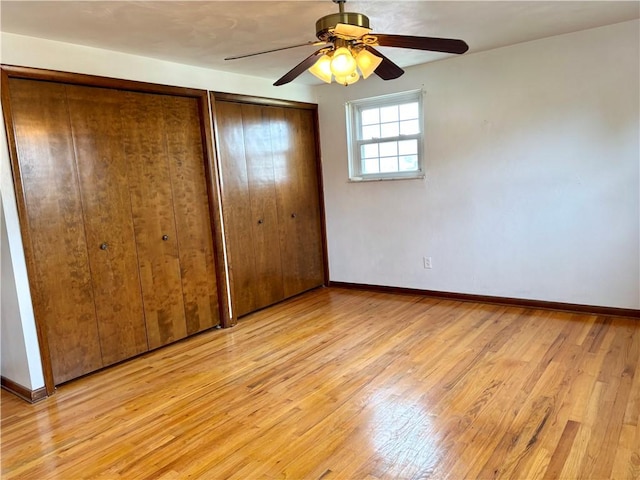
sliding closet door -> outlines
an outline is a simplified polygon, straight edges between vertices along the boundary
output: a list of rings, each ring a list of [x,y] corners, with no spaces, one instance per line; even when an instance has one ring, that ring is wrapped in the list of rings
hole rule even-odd
[[[66,89],[83,207],[84,221],[93,285],[102,359],[105,366],[139,354],[148,350],[147,339],[138,270],[136,248],[127,175],[127,164],[122,141],[123,127],[120,114],[121,92],[107,89],[67,85]]]
[[[153,349],[185,337],[187,333],[182,292],[178,246],[168,154],[164,135],[165,127],[161,95],[128,92],[123,99],[121,112],[124,130],[123,141],[127,162],[129,187],[138,257],[149,348]]]
[[[10,79],[11,110],[17,151],[20,163],[21,184],[28,235],[24,240],[31,243],[30,276],[35,314],[43,326],[49,339],[49,350],[55,383],[60,383],[100,368],[102,363],[87,243],[85,235],[81,197],[74,155],[74,146],[64,85],[30,80]]]

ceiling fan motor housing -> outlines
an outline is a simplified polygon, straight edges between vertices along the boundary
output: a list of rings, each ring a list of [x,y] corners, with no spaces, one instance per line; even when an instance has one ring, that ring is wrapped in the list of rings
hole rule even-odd
[[[370,28],[369,23],[369,18],[363,14],[352,12],[341,12],[328,15],[321,18],[316,22],[316,34],[318,39],[322,41],[327,41],[331,36],[330,30],[335,28],[338,23],[346,24],[366,28]]]

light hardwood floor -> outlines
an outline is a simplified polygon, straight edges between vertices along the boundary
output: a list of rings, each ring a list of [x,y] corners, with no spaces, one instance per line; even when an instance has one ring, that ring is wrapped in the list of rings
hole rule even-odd
[[[2,479],[89,478],[162,479],[204,478],[269,479],[495,478],[640,479],[640,323],[637,319],[595,316],[337,289],[318,289],[242,319],[232,329],[211,331],[60,387],[54,396],[32,406],[3,390],[1,398],[1,427]]]

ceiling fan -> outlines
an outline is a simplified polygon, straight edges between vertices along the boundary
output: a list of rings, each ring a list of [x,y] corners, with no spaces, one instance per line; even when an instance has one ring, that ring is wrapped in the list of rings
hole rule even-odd
[[[346,0],[331,0],[339,5],[339,12],[322,17],[316,23],[316,35],[318,40],[290,46],[225,58],[225,60],[232,60],[304,46],[313,45],[322,47],[301,62],[275,82],[274,87],[289,83],[308,69],[313,75],[330,84],[332,79],[345,86],[355,83],[361,76],[365,79],[374,73],[384,80],[391,80],[401,76],[405,71],[373,47],[395,47],[458,54],[464,53],[470,48],[463,40],[455,39],[370,33],[369,18],[363,14],[343,11]]]

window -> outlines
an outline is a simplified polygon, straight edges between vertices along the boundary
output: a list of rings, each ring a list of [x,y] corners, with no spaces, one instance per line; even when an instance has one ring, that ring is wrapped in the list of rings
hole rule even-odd
[[[413,91],[354,101],[347,103],[347,121],[349,153],[349,179],[355,181],[414,178],[424,178],[422,163],[423,137],[422,106],[422,90]]]

